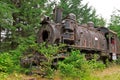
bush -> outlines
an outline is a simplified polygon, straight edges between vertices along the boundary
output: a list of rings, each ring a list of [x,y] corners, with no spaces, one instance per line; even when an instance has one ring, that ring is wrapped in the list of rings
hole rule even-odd
[[[16,72],[20,72],[22,68],[20,66],[20,61],[21,51],[18,49],[14,50],[12,50],[8,52],[1,53],[0,56],[0,70],[1,72],[10,73],[16,71]]]
[[[44,55],[47,59],[47,61],[43,62],[42,63],[42,64],[44,67],[45,68],[44,71],[46,73],[46,77],[49,78],[53,78],[54,71],[51,67],[54,56],[58,53],[60,53],[58,52],[62,50],[62,47],[66,46],[63,44],[59,44],[59,46],[55,45],[46,45],[46,43],[41,43],[43,44],[39,44],[38,47],[38,52]]]
[[[97,69],[98,70],[102,70],[107,66],[101,61],[97,61],[94,59],[90,60],[88,63],[91,67],[91,69],[96,70]]]
[[[59,68],[62,74],[62,76],[69,77],[74,77],[72,78],[79,77],[77,74],[77,72],[72,64],[66,64],[61,62],[60,64],[59,62],[60,67]]]
[[[116,64],[120,65],[120,57],[116,60]]]
[[[21,56],[24,62],[24,59],[27,59],[25,58],[29,59],[28,61],[29,61],[27,65],[27,68],[30,68],[31,70],[28,69],[27,72],[31,71],[35,72],[33,71],[37,71],[38,68],[41,75],[44,75],[44,77],[51,78],[53,77],[53,73],[54,71],[51,67],[54,56],[55,55],[61,50],[61,47],[65,46],[63,44],[59,44],[59,46],[55,45],[49,45],[45,43],[37,44],[39,43],[33,43],[31,44],[24,49],[21,47],[22,49],[22,51],[24,51],[23,55]],[[35,63],[34,67],[32,67],[30,60],[31,58],[33,60],[36,62],[39,62],[37,63],[39,64]],[[37,58],[35,57],[38,56]],[[24,71],[26,71],[25,69]],[[38,67],[35,67],[36,66]]]
[[[63,78],[65,79],[63,80],[67,80],[72,79],[70,80],[76,79],[85,80],[89,80],[91,72],[92,71],[98,69],[96,70],[100,69],[98,70],[103,70],[105,67],[105,63],[104,65],[102,61],[96,61],[96,59],[89,60],[89,61],[85,59],[85,55],[81,54],[79,50],[75,50],[71,52],[69,57],[66,58],[63,62],[59,62],[59,70],[62,77]]]
[[[90,75],[90,67],[87,60],[85,59],[84,55],[80,55],[80,51],[78,50],[73,51],[71,52],[69,57],[67,57],[64,61],[59,63],[59,69],[62,77],[65,78],[71,78],[71,80],[76,79],[81,79],[82,80],[88,78]]]
[[[14,70],[12,70],[14,66],[13,60],[12,59],[12,55],[11,55],[8,53],[3,53],[1,54],[0,55],[0,71],[3,72],[12,72]]]
[[[1,72],[10,73],[16,71],[16,72],[20,72],[22,69],[20,66],[20,59],[21,55],[25,50],[26,49],[25,45],[19,45],[17,49],[13,50],[9,50],[8,52],[4,52],[0,54],[0,70]]]

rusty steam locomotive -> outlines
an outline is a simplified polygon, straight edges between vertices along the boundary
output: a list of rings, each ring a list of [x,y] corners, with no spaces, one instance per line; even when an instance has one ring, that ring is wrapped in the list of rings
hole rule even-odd
[[[81,50],[81,52],[83,52],[87,53],[86,56],[87,57],[88,57],[92,54],[96,53],[100,55],[100,56],[104,58],[106,57],[112,60],[116,60],[120,54],[120,49],[119,51],[120,45],[120,43],[116,33],[109,29],[105,27],[99,27],[95,28],[93,22],[89,22],[86,24],[81,24],[83,25],[78,24],[76,20],[76,16],[72,13],[68,14],[63,20],[62,17],[62,10],[60,8],[56,7],[53,12],[54,12],[54,21],[52,21],[48,18],[50,17],[45,17],[43,21],[41,22],[42,26],[38,33],[38,35],[37,42],[40,43],[44,42],[52,44],[64,43],[68,45],[67,46]]]

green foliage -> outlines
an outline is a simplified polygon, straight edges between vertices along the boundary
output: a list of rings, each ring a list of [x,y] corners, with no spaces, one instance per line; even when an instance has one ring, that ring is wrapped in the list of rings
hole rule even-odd
[[[0,54],[0,71],[5,72],[11,72],[14,66],[13,64],[12,55],[11,55],[8,53],[2,53],[4,54]]]
[[[116,60],[116,64],[120,65],[120,57]]]
[[[20,59],[20,55],[19,51],[15,50],[17,51],[10,51],[9,53],[5,52],[0,54],[0,62],[1,66],[0,64],[0,70],[1,72],[10,73],[16,71],[16,72],[20,72],[21,68],[20,65],[20,61],[19,63]]]
[[[45,43],[41,43],[43,44],[39,44],[39,48],[38,51],[43,54],[44,54],[48,57],[54,57],[52,56],[56,54],[66,45],[64,44],[59,44],[59,46],[55,45],[49,45]]]
[[[63,77],[64,78],[68,78],[68,77],[72,79],[77,79],[81,78],[79,79],[83,80],[87,78],[90,76],[90,67],[84,56],[85,55],[80,55],[80,54],[79,50],[75,51],[72,51],[69,57],[67,57],[64,61],[59,63],[59,69],[61,73],[61,74]]]
[[[96,70],[101,70],[105,69],[105,64],[101,61],[96,61],[95,59],[91,59],[93,60],[90,60],[88,64],[91,66],[91,69],[95,70],[98,69]]]
[[[0,70],[1,72],[10,73],[16,71],[16,72],[20,72],[21,71],[20,62],[20,56],[21,54],[19,50],[13,50],[13,51],[1,53],[0,56],[0,62],[1,66],[0,64]]]
[[[116,12],[115,10],[111,16],[110,23],[109,24],[109,28],[114,31],[117,32],[119,38],[120,40],[120,11],[118,10],[116,10]]]
[[[8,73],[2,72],[0,72],[0,79],[3,80],[8,77]]]
[[[1,45],[0,48],[1,51],[7,51],[11,48],[9,47],[11,42],[9,41],[10,39],[10,32],[9,31],[13,29],[13,26],[12,26],[14,19],[13,21],[13,16],[11,15],[15,12],[18,12],[13,5],[10,4],[5,2],[6,1],[0,0],[0,45]],[[3,39],[2,38],[1,33],[3,31],[5,31],[6,29],[6,33],[5,37],[6,35],[6,39]],[[1,39],[3,40],[1,42]]]
[[[92,20],[94,23],[95,27],[102,27],[106,25],[106,21],[103,17],[95,16],[92,18]]]
[[[54,69],[51,68],[51,65],[47,65],[46,70],[45,69],[46,76],[45,77],[49,79],[52,79],[54,76]]]
[[[20,1],[10,0],[1,0],[0,3],[0,12],[1,10],[0,15],[0,41],[2,38],[2,42],[1,40],[0,43],[2,46],[0,47],[1,51],[7,51],[15,49],[20,45],[21,41],[21,39],[26,40],[23,38],[27,38],[26,39],[30,36],[33,35],[31,36],[36,36],[36,32],[37,32],[40,26],[41,18],[43,16],[46,14],[50,15],[51,11],[52,13],[52,8],[50,7],[54,4],[52,3],[48,3],[47,0],[39,0],[33,1],[35,0],[29,0],[25,1],[25,0]],[[7,36],[3,39],[1,36],[1,32],[5,30],[6,35],[5,33],[5,36]],[[47,6],[46,4],[47,2]]]
[[[8,26],[12,25],[13,21],[12,13],[17,11],[15,9],[12,5],[11,5],[4,2],[0,1],[0,12],[1,10],[0,15],[0,26],[4,28],[11,28]]]
[[[100,17],[96,14],[96,10],[91,7],[91,5],[89,8],[88,3],[86,4],[82,4],[82,1],[84,0],[60,0],[59,6],[63,9],[63,15],[64,17],[70,13],[74,13],[76,16],[78,22],[82,24],[85,23],[90,22],[88,21],[93,21],[96,27],[97,26],[104,26],[105,25],[105,21],[104,18]]]
[[[9,52],[5,52],[0,54],[0,65],[1,63],[0,67],[0,71],[8,73],[16,71],[16,72],[20,72],[22,69],[20,65],[20,59],[22,55],[23,52],[24,54],[24,52],[30,45],[31,43],[31,45],[35,44],[34,39],[35,38],[31,36],[31,37],[26,38],[28,39],[23,39],[23,37],[20,41],[21,43],[20,44],[17,48],[16,50],[10,50]]]
[[[91,71],[96,70],[103,70],[105,68],[105,64],[101,63],[103,62],[97,61],[95,60],[97,59],[95,59],[88,61],[84,58],[86,57],[80,53],[79,50],[76,50],[71,52],[69,57],[67,57],[64,61],[59,63],[59,68],[62,78],[66,80],[70,79],[71,80],[76,79],[85,80],[89,80],[91,72]]]
[[[20,47],[18,47],[22,54],[21,55],[22,58],[20,59],[23,59],[27,57],[27,58],[30,57],[34,56],[34,55],[36,52],[40,54],[41,56],[43,54],[44,59],[47,59],[44,61],[39,63],[41,64],[39,65],[38,66],[39,71],[46,75],[47,78],[52,78],[54,73],[53,74],[54,71],[51,67],[54,56],[56,54],[63,48],[61,47],[65,47],[64,46],[63,44],[59,44],[59,46],[55,45],[49,45],[45,43],[40,43],[42,44],[35,43],[33,39],[35,38],[33,37],[28,37],[30,38],[26,40],[26,39],[21,43],[22,44],[18,46]],[[24,69],[25,74],[27,71],[27,73],[31,72],[32,69],[34,71],[38,68],[30,67],[32,66],[28,64],[29,69]]]
[[[62,75],[63,79],[68,78],[76,79],[80,77],[78,74],[79,74],[79,71],[78,70],[74,68],[74,66],[70,64],[66,64],[61,62],[60,64],[59,62],[60,67],[59,67],[61,75]]]
[[[59,44],[59,46],[55,45],[49,45],[47,44],[46,46],[46,43],[41,43],[43,44],[39,44],[38,47],[38,52],[42,53],[40,54],[44,54],[44,55],[47,59],[48,60],[42,63],[44,66],[44,73],[46,73],[46,77],[49,78],[53,78],[54,71],[51,67],[54,56],[54,55],[59,53],[59,50],[60,52],[65,45],[63,44]]]

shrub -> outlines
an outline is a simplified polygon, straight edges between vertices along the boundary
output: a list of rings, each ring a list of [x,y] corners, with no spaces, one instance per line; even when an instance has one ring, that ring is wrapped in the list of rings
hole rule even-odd
[[[3,72],[11,72],[14,66],[13,60],[12,59],[12,55],[11,55],[8,53],[3,53],[1,54],[0,55],[0,71]]]
[[[100,69],[98,70],[103,70],[105,67],[105,63],[104,65],[102,61],[96,61],[96,59],[88,60],[85,59],[85,55],[81,54],[79,50],[75,50],[71,52],[69,57],[66,58],[63,62],[59,62],[59,70],[62,77],[63,78],[65,79],[63,80],[67,80],[71,79],[71,80],[75,79],[79,80],[77,79],[84,80],[89,80],[91,72],[92,71],[98,69],[96,70]]]
[[[0,80],[5,80],[5,78],[7,78],[9,74],[4,72],[0,72]]]
[[[78,50],[76,50],[71,52],[69,57],[67,57],[64,61],[59,63],[59,69],[62,77],[64,78],[68,77],[66,78],[70,78],[71,76],[71,79],[81,79],[82,80],[90,76],[90,67],[87,60],[85,59],[84,55],[81,54],[80,56],[80,51]]]
[[[116,64],[120,65],[120,57],[116,60]]]
[[[88,63],[91,67],[91,69],[96,70],[96,69],[101,70],[103,70],[104,69],[106,65],[101,61],[96,61],[96,59],[93,59],[88,62]]]
[[[30,68],[31,70],[28,69],[28,70],[27,69],[25,70],[23,71],[26,71],[27,70],[27,73],[28,72],[34,70],[32,71],[36,71],[38,68],[41,75],[44,75],[44,77],[51,78],[53,77],[53,73],[54,71],[51,67],[54,56],[55,55],[58,53],[59,53],[59,52],[62,48],[61,47],[65,46],[63,44],[59,44],[59,46],[55,45],[49,45],[45,43],[37,44],[39,43],[33,43],[31,44],[24,49],[22,47],[22,51],[24,51],[24,52],[21,59],[23,59],[23,60],[27,58],[30,59],[31,58],[33,60],[37,62],[37,60],[40,61],[37,65],[37,67],[35,67],[35,64],[33,68],[31,65],[32,62],[29,62],[27,66],[27,68],[31,67]],[[37,57],[40,57],[35,60],[34,55],[39,56]]]
[[[10,73],[16,71],[16,72],[20,72],[22,69],[20,66],[20,58],[22,54],[26,49],[28,46],[29,45],[22,44],[20,45],[14,50],[9,50],[8,52],[4,52],[0,54],[0,70],[1,72]]]
[[[52,78],[54,73],[54,71],[51,67],[54,56],[55,55],[60,52],[58,51],[61,51],[62,47],[66,46],[63,44],[59,44],[59,46],[57,45],[46,45],[46,43],[41,43],[43,44],[39,44],[38,47],[38,52],[44,55],[47,59],[47,61],[42,63],[42,65],[43,65],[45,69],[44,71],[46,74],[47,79],[48,78]]]

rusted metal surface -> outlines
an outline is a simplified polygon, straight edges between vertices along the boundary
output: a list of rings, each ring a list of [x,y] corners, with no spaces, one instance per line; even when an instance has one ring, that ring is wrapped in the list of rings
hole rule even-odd
[[[86,24],[79,25],[76,20],[76,16],[72,13],[68,14],[62,21],[61,17],[62,19],[62,10],[58,8],[57,8],[54,10],[55,14],[55,21],[53,22],[49,22],[43,25],[38,33],[38,40],[36,40],[40,43],[42,42],[55,43],[59,43],[59,42],[67,44],[69,46],[71,46],[81,50],[87,50],[98,51],[105,54],[106,55],[110,54],[108,53],[113,53],[120,54],[120,50],[117,48],[120,48],[119,44],[116,43],[119,43],[118,39],[115,32],[112,31],[107,28],[103,27],[97,28],[94,27],[94,23],[93,22],[89,22]],[[113,37],[114,43],[113,45],[112,39]],[[59,11],[59,15],[58,13]],[[44,34],[45,33],[47,34]]]
[[[119,51],[120,47],[120,42],[117,36],[117,33],[113,31],[108,29],[109,28],[102,27],[97,29],[102,32],[103,32],[105,38],[106,38],[107,42],[106,46],[107,44],[107,49],[108,53],[113,53],[120,54],[120,49]]]
[[[53,10],[54,15],[53,13],[54,20],[56,23],[60,23],[62,20],[62,9],[58,7],[54,7],[56,8]]]
[[[117,45],[116,43],[117,49],[117,54],[120,58],[120,42],[118,38],[116,40]]]
[[[50,43],[55,43],[56,41],[59,42],[60,40],[60,30],[59,25],[56,25],[49,23],[46,24],[45,23],[39,32],[38,31],[38,35],[37,38],[38,36],[37,41],[39,43],[45,42]]]
[[[60,42],[67,43],[65,44],[73,45],[80,48],[80,49],[84,48],[82,49],[88,49],[102,51],[106,51],[107,47],[106,39],[103,34],[103,33],[94,28],[94,24],[92,23],[87,23],[89,24],[84,26],[82,25],[78,25],[75,19],[76,19],[75,15],[71,14],[67,16],[62,22],[62,24],[56,25],[58,24],[53,23],[55,24],[47,23],[49,24],[44,24],[40,30],[38,36],[38,42],[40,43],[45,41],[49,43],[55,43],[55,41]]]
[[[76,28],[76,46],[79,46],[81,48],[95,50],[101,51],[105,51],[107,47],[106,45],[106,43],[107,45],[106,40],[102,33],[98,31],[94,28],[92,28],[88,26],[78,26],[78,28]]]

